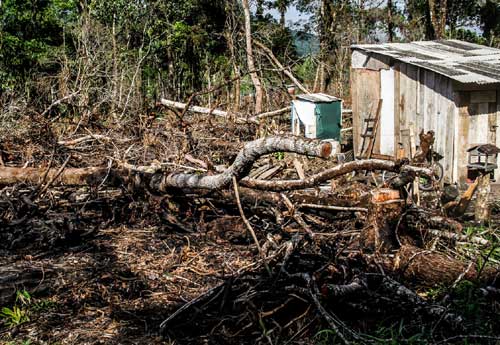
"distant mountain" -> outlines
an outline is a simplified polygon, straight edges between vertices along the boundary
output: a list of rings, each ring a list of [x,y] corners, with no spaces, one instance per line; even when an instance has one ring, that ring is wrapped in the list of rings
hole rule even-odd
[[[307,55],[316,54],[319,52],[320,48],[319,40],[317,36],[313,34],[301,31],[296,31],[292,30],[292,35],[297,52],[300,57]]]

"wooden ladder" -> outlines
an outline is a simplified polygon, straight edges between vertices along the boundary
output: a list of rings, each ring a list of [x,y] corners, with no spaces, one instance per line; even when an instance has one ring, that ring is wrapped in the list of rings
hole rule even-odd
[[[365,130],[363,134],[361,134],[362,139],[362,143],[359,156],[361,158],[365,158],[369,159],[372,155],[377,133],[378,129],[382,104],[382,99],[379,99],[376,110],[373,116],[373,107],[369,118],[364,119],[365,124],[366,122]]]

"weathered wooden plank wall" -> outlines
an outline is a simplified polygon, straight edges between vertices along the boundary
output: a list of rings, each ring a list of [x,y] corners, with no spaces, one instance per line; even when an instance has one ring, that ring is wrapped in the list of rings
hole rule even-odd
[[[375,108],[380,98],[380,72],[375,70],[361,69],[356,68],[351,70],[351,91],[353,102],[352,106],[353,114],[353,142],[355,153],[358,154],[362,140],[361,135],[364,131],[365,125],[364,119],[368,118],[372,109]],[[374,152],[378,153],[378,152],[375,147]]]
[[[466,85],[458,84],[447,77],[431,71],[394,60],[393,65],[394,100],[390,106],[394,108],[394,121],[383,121],[382,126],[394,126],[394,146],[388,145],[389,149],[380,146],[381,135],[392,133],[392,128],[380,128],[377,137],[373,153],[393,153],[395,157],[401,142],[407,154],[411,151],[408,134],[411,130],[415,137],[415,143],[419,145],[418,135],[422,129],[426,132],[433,129],[436,139],[434,149],[445,157],[440,162],[445,170],[444,183],[460,182],[463,186],[466,182],[468,158],[467,149],[474,144],[490,143],[500,146],[500,91],[477,87],[473,91]],[[366,61],[371,62],[370,68],[360,66],[351,70],[351,88],[353,104],[354,145],[358,153],[362,134],[365,127],[364,119],[368,117],[372,108],[379,98],[391,96],[389,91],[381,86],[382,79],[380,69],[388,70],[391,65],[389,61],[381,60],[379,64],[376,56],[371,55]],[[500,168],[495,173],[496,180],[500,182]],[[386,90],[382,96],[382,89]],[[402,130],[406,135],[401,135]]]
[[[394,147],[397,153],[399,152],[400,146],[402,139],[400,130],[401,126],[400,122],[401,100],[400,100],[401,80],[401,66],[404,65],[398,62],[394,66],[395,73],[394,80],[395,93],[394,110],[395,117],[394,124],[395,128]],[[396,155],[396,158],[403,158],[398,155]]]
[[[446,154],[443,165],[445,173],[445,182],[450,183],[455,181],[454,161],[456,159],[454,147],[456,143],[455,140],[456,125],[458,114],[458,110],[454,100],[453,80],[447,79],[445,96],[443,98],[445,102],[443,111],[445,112],[446,116],[445,122],[446,124],[446,128],[444,140],[444,151]]]
[[[381,85],[381,91],[382,107],[380,117],[380,123],[378,136],[378,144],[377,151],[383,155],[394,156],[395,154],[394,138],[395,130],[395,121],[394,123],[395,115],[394,110],[395,88],[395,73],[394,69],[390,68],[388,69],[380,69]]]
[[[467,152],[470,128],[470,116],[469,112],[470,98],[470,92],[461,91],[456,93],[456,101],[459,111],[459,115],[457,119],[458,135],[456,138],[456,143],[455,152],[457,171],[458,181],[463,187],[466,183],[467,173],[468,156]]]
[[[399,96],[399,110],[396,114],[399,124],[396,128],[396,132],[411,130],[415,136],[416,145],[420,145],[418,135],[422,129],[426,132],[432,129],[435,133],[436,140],[434,149],[444,156],[442,163],[445,170],[445,182],[453,182],[455,152],[454,148],[456,107],[454,102],[453,85],[450,79],[430,71],[424,70],[411,65],[401,64],[399,90],[396,91]],[[410,152],[408,139],[401,139],[405,152]]]
[[[399,112],[395,115],[399,117],[399,128],[395,128],[398,132],[405,131],[412,129],[414,132],[415,114],[417,106],[416,101],[416,94],[417,92],[416,81],[411,77],[416,75],[416,68],[407,64],[400,64],[399,85],[399,95],[395,95],[399,98]],[[411,149],[410,141],[408,136],[402,136],[401,143],[402,144],[406,155],[414,154]]]

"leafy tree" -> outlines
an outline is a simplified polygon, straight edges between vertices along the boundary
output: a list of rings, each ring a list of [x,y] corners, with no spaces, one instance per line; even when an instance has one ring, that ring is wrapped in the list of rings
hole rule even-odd
[[[64,27],[75,20],[78,12],[76,1],[48,0],[41,1],[31,0],[5,0],[0,5],[0,90],[13,90],[16,84],[22,84],[32,73],[53,73],[57,70],[57,66],[50,63],[52,59],[64,45],[66,33]]]
[[[483,32],[483,36],[488,40],[490,45],[500,46],[500,4],[498,1],[488,0],[481,2],[482,6],[480,8],[479,13],[480,19],[482,26]]]

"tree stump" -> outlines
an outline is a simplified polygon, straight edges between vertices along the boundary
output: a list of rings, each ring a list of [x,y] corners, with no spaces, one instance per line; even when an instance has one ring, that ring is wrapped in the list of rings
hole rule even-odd
[[[488,222],[490,214],[489,203],[488,204],[489,195],[491,190],[490,185],[490,174],[486,173],[479,177],[479,180],[477,188],[477,196],[475,208],[475,219],[477,223],[483,224]]]
[[[400,192],[397,190],[386,188],[381,188],[372,192],[372,197],[369,205],[368,226],[364,231],[361,236],[360,244],[364,250],[386,253],[395,248],[397,243],[395,235],[395,230],[403,211],[403,207],[404,201],[401,197]]]

